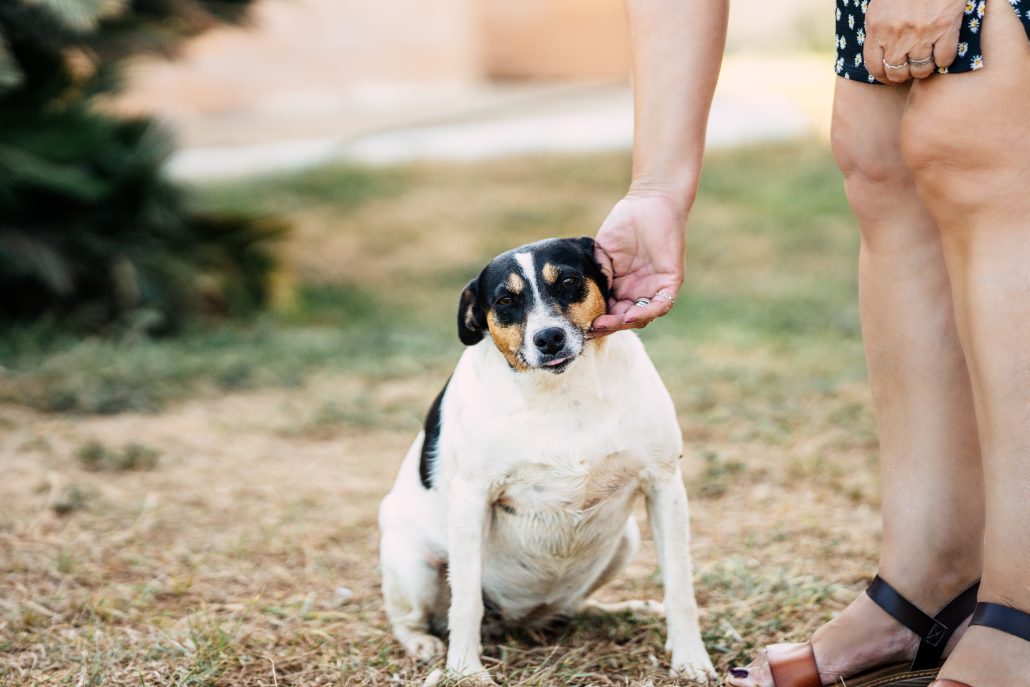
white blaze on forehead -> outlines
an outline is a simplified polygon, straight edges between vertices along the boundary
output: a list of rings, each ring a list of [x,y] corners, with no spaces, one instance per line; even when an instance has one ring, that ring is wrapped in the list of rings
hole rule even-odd
[[[527,252],[520,252],[515,255],[515,260],[524,273],[532,295],[532,304],[528,311],[526,324],[527,338],[531,339],[533,333],[548,327],[561,326],[563,321],[547,308],[538,283],[533,253]]]
[[[522,270],[523,274],[531,289],[533,298],[533,309],[536,310],[542,306],[542,300],[540,296],[536,275],[534,260],[531,252],[521,252],[514,255],[516,262]]]
[[[529,293],[525,294],[527,298],[532,295],[532,306],[527,313],[523,349],[523,355],[532,368],[540,364],[540,352],[533,343],[533,337],[538,332],[555,326],[565,330],[567,340],[571,345],[573,355],[578,355],[583,342],[572,343],[576,340],[576,332],[567,319],[554,309],[547,308],[537,280],[534,257],[531,252],[521,252],[514,255],[515,260],[523,272],[529,287]]]

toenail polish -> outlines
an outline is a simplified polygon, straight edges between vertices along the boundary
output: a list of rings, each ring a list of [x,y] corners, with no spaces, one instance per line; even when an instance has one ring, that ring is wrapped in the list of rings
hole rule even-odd
[[[737,678],[745,678],[749,676],[749,671],[744,668],[734,668],[730,670],[732,677]]]

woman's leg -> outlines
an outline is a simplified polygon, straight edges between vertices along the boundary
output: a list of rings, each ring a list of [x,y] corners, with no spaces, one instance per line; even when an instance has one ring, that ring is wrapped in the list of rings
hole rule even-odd
[[[912,177],[902,157],[899,138],[908,89],[864,84],[839,79],[835,99],[833,136],[835,154],[845,177],[846,193],[861,227],[860,296],[862,327],[880,439],[884,533],[879,573],[912,602],[931,615],[980,575],[983,517],[981,468],[969,379],[955,328],[950,287],[937,227],[919,200]],[[813,635],[814,652],[825,684],[885,662],[912,659],[917,639],[863,594],[847,609]],[[748,677],[730,680],[732,685],[772,685],[763,656],[748,667]]]
[[[953,288],[958,326],[972,377],[984,463],[986,510],[983,583],[979,599],[1009,605],[1030,612],[1030,42],[1007,1],[992,0],[988,5],[983,34],[984,70],[917,83],[903,121],[904,149],[923,199],[939,223]],[[972,627],[941,674],[980,687],[1027,684],[1030,667],[1030,643],[985,627]]]

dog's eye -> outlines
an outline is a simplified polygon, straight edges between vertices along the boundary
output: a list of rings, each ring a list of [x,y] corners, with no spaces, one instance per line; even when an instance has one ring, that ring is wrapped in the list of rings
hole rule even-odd
[[[563,279],[561,283],[565,287],[571,287],[575,285],[579,282],[579,278],[576,274],[572,276],[569,276]]]
[[[500,298],[496,302],[498,305],[505,306],[512,304],[512,298],[508,296],[505,296]]]

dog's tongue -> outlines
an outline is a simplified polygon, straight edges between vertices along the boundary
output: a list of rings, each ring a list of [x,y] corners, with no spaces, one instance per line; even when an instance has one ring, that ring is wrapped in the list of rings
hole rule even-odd
[[[569,358],[560,358],[543,364],[546,366],[556,366],[566,362]]]

